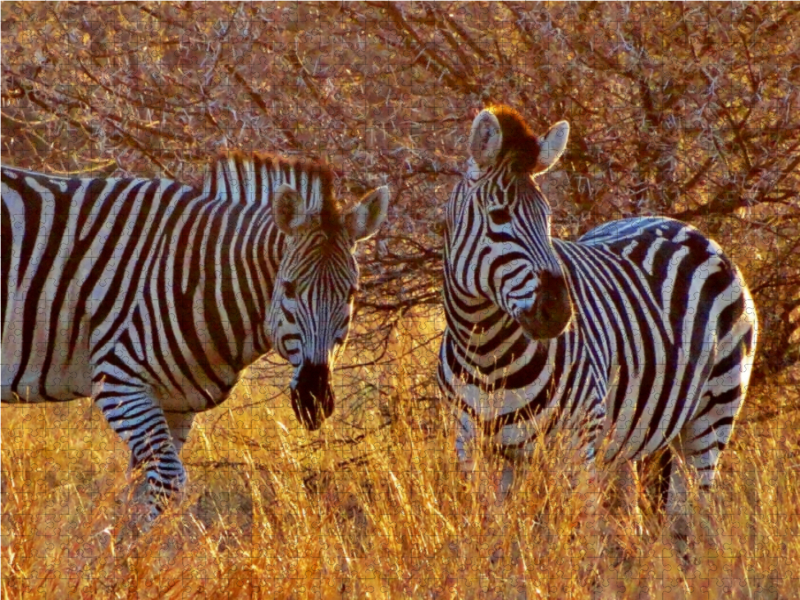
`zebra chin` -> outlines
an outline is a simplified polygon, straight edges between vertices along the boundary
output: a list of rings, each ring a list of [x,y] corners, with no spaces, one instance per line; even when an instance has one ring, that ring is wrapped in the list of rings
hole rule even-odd
[[[327,364],[302,364],[296,374],[291,386],[291,399],[292,407],[297,418],[308,430],[313,431],[318,430],[324,422],[333,413],[335,397],[330,382],[330,370]]]

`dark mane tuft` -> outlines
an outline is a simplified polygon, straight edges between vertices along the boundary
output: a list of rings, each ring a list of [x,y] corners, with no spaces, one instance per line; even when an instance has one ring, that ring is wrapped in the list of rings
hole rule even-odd
[[[503,135],[503,141],[500,153],[500,157],[512,156],[511,168],[517,173],[528,173],[532,171],[537,162],[539,154],[539,141],[522,116],[514,109],[504,105],[488,106],[488,110],[493,113],[500,123]]]
[[[258,152],[247,154],[237,150],[230,151],[220,151],[217,157],[212,163],[211,173],[214,171],[214,164],[233,158],[237,163],[248,162],[252,161],[257,169],[265,165],[268,169],[276,169],[287,175],[291,172],[307,174],[310,179],[319,179],[321,183],[322,198],[321,217],[322,230],[328,233],[333,233],[342,228],[342,206],[334,196],[334,173],[330,166],[320,161],[304,159],[297,159],[268,153]]]

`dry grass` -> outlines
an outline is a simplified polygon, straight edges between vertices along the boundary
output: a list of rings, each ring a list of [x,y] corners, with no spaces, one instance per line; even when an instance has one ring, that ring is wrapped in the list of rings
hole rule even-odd
[[[724,461],[713,509],[720,526],[718,538],[702,541],[694,569],[680,569],[657,517],[642,498],[647,532],[636,536],[631,515],[614,510],[592,526],[592,498],[569,490],[558,448],[544,449],[524,474],[524,481],[501,508],[489,507],[475,489],[456,475],[447,416],[402,392],[409,378],[418,377],[428,357],[398,361],[390,376],[402,391],[386,412],[388,425],[374,428],[357,443],[346,442],[355,433],[336,420],[312,437],[300,430],[285,402],[249,405],[275,390],[244,383],[224,406],[200,417],[183,454],[191,477],[186,500],[142,535],[133,535],[131,498],[134,487],[125,480],[128,452],[88,401],[59,405],[2,408],[2,598],[309,598],[765,598],[796,598],[800,573],[800,486],[798,479],[798,417],[793,414],[740,426]]]

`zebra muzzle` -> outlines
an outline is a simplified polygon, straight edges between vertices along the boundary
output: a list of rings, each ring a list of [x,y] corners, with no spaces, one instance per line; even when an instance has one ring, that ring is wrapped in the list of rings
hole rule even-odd
[[[328,365],[310,364],[303,364],[297,372],[291,386],[291,397],[292,407],[297,418],[307,429],[313,431],[319,429],[327,417],[333,413],[334,405],[334,396],[330,381],[330,370]]]
[[[514,316],[517,321],[529,337],[539,340],[551,339],[561,334],[566,328],[572,317],[573,311],[569,291],[564,277],[551,275],[546,272],[541,276],[541,284],[538,291],[536,301],[529,307],[519,311]]]

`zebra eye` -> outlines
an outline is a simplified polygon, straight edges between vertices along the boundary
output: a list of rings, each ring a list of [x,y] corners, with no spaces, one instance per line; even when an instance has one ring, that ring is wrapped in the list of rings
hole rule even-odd
[[[498,225],[502,225],[507,223],[511,221],[511,216],[510,211],[506,208],[500,208],[489,211],[489,216],[493,224]]]
[[[287,299],[294,299],[296,294],[296,287],[294,283],[289,281],[284,281],[284,294]]]

